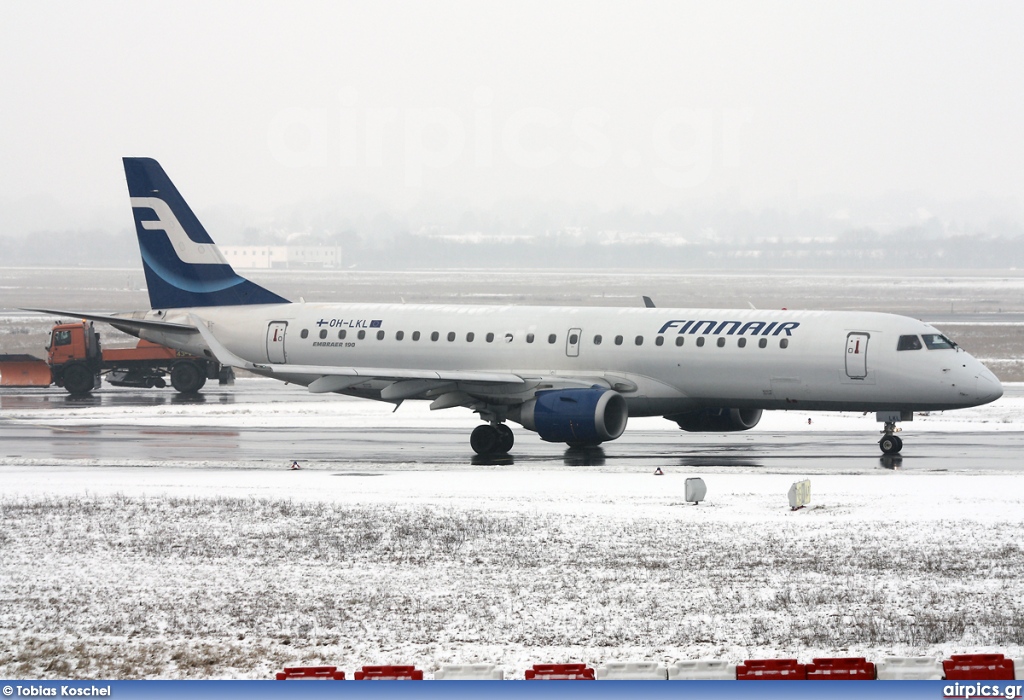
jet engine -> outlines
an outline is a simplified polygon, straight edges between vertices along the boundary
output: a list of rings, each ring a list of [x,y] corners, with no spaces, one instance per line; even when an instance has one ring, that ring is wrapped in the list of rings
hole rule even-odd
[[[727,409],[707,408],[689,412],[669,415],[664,417],[676,422],[682,430],[690,432],[729,432],[749,430],[757,425],[762,415],[762,409]]]
[[[517,415],[509,416],[527,428],[537,432],[543,440],[551,442],[564,442],[570,445],[593,445],[618,438],[624,431],[628,417],[626,401],[620,393],[596,386],[588,389],[567,389],[540,391],[535,397],[520,406]]]

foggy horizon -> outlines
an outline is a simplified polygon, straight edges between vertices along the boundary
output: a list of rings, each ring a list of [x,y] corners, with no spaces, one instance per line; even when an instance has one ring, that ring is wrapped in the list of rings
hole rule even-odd
[[[147,156],[158,159],[212,235],[225,244],[242,243],[245,236],[354,232],[364,238],[383,225],[410,234],[550,235],[564,229],[627,233],[659,229],[686,239],[708,234],[706,221],[719,222],[712,235],[741,240],[840,236],[860,230],[899,237],[908,229],[941,235],[1019,236],[1024,224],[1021,72],[1024,8],[1014,3],[863,3],[859,5],[702,3],[525,3],[491,6],[460,2],[359,4],[315,2],[275,5],[185,2],[167,8],[109,1],[86,5],[6,6],[0,31],[5,107],[1,114],[0,237],[97,230],[115,234],[132,228],[120,157]]]

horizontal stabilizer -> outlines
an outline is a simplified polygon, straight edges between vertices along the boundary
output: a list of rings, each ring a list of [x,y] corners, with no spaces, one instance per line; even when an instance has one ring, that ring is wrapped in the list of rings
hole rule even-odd
[[[139,330],[177,331],[191,333],[196,332],[196,328],[188,325],[164,321],[160,321],[149,319],[141,319],[127,318],[115,315],[76,311],[32,308],[23,308],[19,310],[43,313],[59,316],[96,321],[106,323],[126,332],[126,328]],[[138,333],[129,333],[136,336]]]

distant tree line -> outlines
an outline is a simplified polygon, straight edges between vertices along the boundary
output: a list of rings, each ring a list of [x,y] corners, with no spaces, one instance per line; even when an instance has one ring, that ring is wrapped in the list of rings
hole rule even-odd
[[[562,231],[515,237],[480,236],[476,238],[392,230],[385,236],[366,236],[348,228],[340,230],[299,235],[268,234],[238,236],[220,241],[226,244],[248,244],[341,245],[345,266],[367,269],[464,268],[583,268],[678,269],[682,271],[764,269],[854,269],[947,268],[1004,269],[1024,267],[1024,235],[977,233],[940,234],[932,230],[909,228],[884,234],[868,229],[849,230],[827,238],[757,240],[745,236],[707,235],[652,240],[631,237],[629,231],[620,236],[589,235]],[[140,257],[134,232],[127,230],[113,232],[96,230],[40,232],[21,236],[0,236],[0,266],[81,267],[140,267]]]

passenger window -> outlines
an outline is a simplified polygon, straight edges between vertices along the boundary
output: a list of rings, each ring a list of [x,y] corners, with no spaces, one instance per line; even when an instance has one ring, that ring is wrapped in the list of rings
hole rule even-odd
[[[431,334],[430,340],[436,342],[439,338],[439,332],[435,331]]]
[[[954,342],[942,335],[936,334],[925,334],[923,336],[925,344],[929,350],[944,349],[954,349],[958,346]]]
[[[677,347],[680,347],[684,345],[684,341],[685,341],[684,337],[680,335],[676,337],[675,343]]]
[[[472,332],[468,332],[466,338],[466,342],[473,342],[476,335]]]
[[[617,345],[621,345],[623,341],[623,336],[619,335],[617,335],[614,341],[616,346]]]
[[[658,337],[657,335],[655,342],[656,346],[662,346],[664,343],[664,336],[659,335]]]
[[[340,330],[338,334],[338,339],[341,340],[345,339],[347,332],[346,330]]]
[[[321,340],[326,339],[327,335],[327,331],[326,329],[322,329],[319,334],[319,336]]]
[[[511,343],[513,339],[513,334],[511,333],[506,333],[504,339],[506,343]]]
[[[364,339],[366,334],[364,330],[360,330],[358,333],[358,339],[360,340]]]
[[[705,339],[703,336],[699,336],[696,341],[696,345],[699,347],[703,347],[705,343]]]
[[[385,331],[381,330],[377,332],[376,336],[378,340],[383,340],[385,336]]]
[[[412,340],[417,342],[420,338],[421,334],[419,331],[415,331],[412,335]]]
[[[309,333],[308,329],[304,329],[300,332],[300,336],[303,340],[304,339],[308,338]]]
[[[450,343],[454,341],[456,337],[456,333],[454,332],[449,332],[447,335],[447,339]]]
[[[719,337],[717,341],[717,346],[720,347],[724,347],[726,343],[726,339],[723,337]]]
[[[766,348],[767,344],[767,339],[762,337],[759,341],[759,348]]]
[[[487,333],[485,339],[487,343],[489,343],[493,342],[494,338],[494,333]]]
[[[594,336],[594,345],[601,345],[601,344],[603,340],[602,336],[599,334]]]
[[[640,347],[643,343],[643,336],[636,336],[635,340],[635,344]]]
[[[397,341],[402,341],[404,338],[404,331],[397,331],[395,337]]]
[[[897,351],[920,350],[923,347],[921,341],[917,335],[904,335],[899,337]]]
[[[535,337],[533,333],[529,333],[526,337],[526,342],[529,343],[533,343]]]
[[[746,338],[742,337],[741,336],[738,340],[737,344],[739,348],[744,348],[746,344],[747,340]]]
[[[784,338],[780,340],[780,348],[784,349],[788,347],[790,341],[786,338]]]
[[[577,344],[579,339],[577,335],[576,334],[572,334],[569,338],[569,344],[571,345],[575,345]]]
[[[548,340],[549,344],[555,344],[557,339],[556,334],[551,334],[548,336]]]

